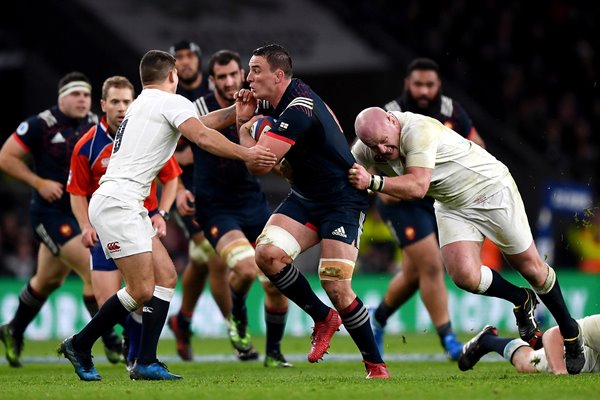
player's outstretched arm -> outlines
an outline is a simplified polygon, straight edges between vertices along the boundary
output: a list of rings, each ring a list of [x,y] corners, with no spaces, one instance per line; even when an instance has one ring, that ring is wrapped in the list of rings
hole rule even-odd
[[[201,121],[196,118],[190,118],[178,126],[179,131],[188,139],[203,149],[217,156],[227,158],[241,160],[245,162],[249,168],[271,168],[277,163],[277,157],[267,148],[260,146],[255,146],[251,148],[246,148],[230,141],[224,136],[217,131],[206,127]]]
[[[236,123],[236,109],[234,104],[229,107],[213,111],[209,113],[204,115],[199,118],[202,123],[209,128],[216,130],[221,130],[226,128]]]
[[[404,175],[393,177],[384,177],[370,173],[361,165],[355,162],[348,172],[348,181],[356,188],[362,190],[370,189],[370,190],[387,194],[395,197],[401,200],[413,200],[423,198],[427,193],[432,174],[432,169],[419,167],[408,167]]]

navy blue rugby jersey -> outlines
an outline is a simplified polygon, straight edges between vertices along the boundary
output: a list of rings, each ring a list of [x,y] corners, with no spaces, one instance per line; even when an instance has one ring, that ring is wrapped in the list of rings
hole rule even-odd
[[[462,106],[458,102],[447,96],[443,95],[436,101],[432,102],[429,108],[424,110],[413,105],[407,99],[405,94],[389,102],[383,107],[389,111],[407,111],[435,118],[446,126],[455,131],[467,139],[471,139],[472,135],[476,130],[470,118]]]
[[[265,101],[260,101],[257,113],[274,117],[277,121],[274,127],[264,134],[287,142],[293,145],[284,158],[292,165],[292,189],[301,195],[310,199],[329,198],[350,185],[347,178],[348,171],[355,161],[342,130],[332,112],[323,101],[309,86],[299,79],[293,78],[276,108]]]
[[[196,202],[200,200],[215,202],[219,204],[238,204],[264,198],[258,179],[249,172],[243,161],[225,158],[214,155],[202,149],[198,146],[193,145],[194,161],[194,183]],[[205,115],[212,111],[219,110],[220,107],[213,92],[193,102],[200,115]],[[239,144],[239,137],[234,124],[220,132],[232,142]]]
[[[68,117],[59,110],[57,105],[34,116],[30,117],[21,123],[13,134],[18,143],[33,156],[35,172],[42,178],[53,180],[64,184],[65,190],[60,200],[50,203],[44,200],[35,189],[31,201],[34,206],[48,207],[60,209],[71,212],[70,199],[66,189],[70,166],[71,155],[77,142],[88,130],[96,125],[98,121],[97,115],[90,112],[86,118],[76,119]]]

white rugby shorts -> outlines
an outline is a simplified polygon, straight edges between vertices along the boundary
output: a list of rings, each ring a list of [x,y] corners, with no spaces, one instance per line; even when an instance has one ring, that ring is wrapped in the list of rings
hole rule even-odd
[[[152,251],[152,237],[156,234],[146,209],[142,206],[137,207],[111,197],[96,194],[91,197],[89,205],[89,218],[92,225],[96,230],[106,257],[116,259],[127,256]]]
[[[509,184],[494,194],[477,204],[459,209],[449,208],[436,201],[434,206],[437,220],[440,247],[452,243],[460,241],[483,241],[486,236],[504,253],[508,255],[518,254],[526,250],[531,246],[533,239],[522,199],[514,181],[510,179]]]

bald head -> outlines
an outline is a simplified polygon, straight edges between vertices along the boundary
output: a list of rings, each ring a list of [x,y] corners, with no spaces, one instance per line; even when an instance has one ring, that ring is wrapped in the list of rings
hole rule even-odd
[[[366,143],[372,141],[375,134],[381,130],[382,125],[386,120],[386,111],[378,107],[371,107],[365,109],[358,114],[355,121],[355,130],[356,134],[360,140]]]
[[[379,107],[371,107],[365,109],[358,114],[355,121],[355,132],[359,140],[379,155],[389,159],[395,158],[398,154],[397,150],[398,146],[400,129],[399,122],[397,118],[390,113]]]

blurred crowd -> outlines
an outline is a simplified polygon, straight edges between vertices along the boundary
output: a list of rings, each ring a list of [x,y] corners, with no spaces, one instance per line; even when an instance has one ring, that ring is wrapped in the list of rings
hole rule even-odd
[[[600,128],[600,91],[598,86],[600,37],[598,33],[600,14],[594,10],[591,2],[571,2],[564,0],[552,0],[545,2],[534,2],[486,0],[478,1],[457,0],[448,3],[411,0],[397,4],[383,0],[344,4],[347,19],[377,40],[384,35],[418,55],[433,58],[439,63],[445,78],[470,96],[501,124],[515,130],[524,141],[542,153],[553,167],[557,179],[573,179],[593,185],[596,193],[600,190],[594,179],[598,166],[599,135],[594,135]],[[332,9],[340,8],[342,1],[326,0]]]

